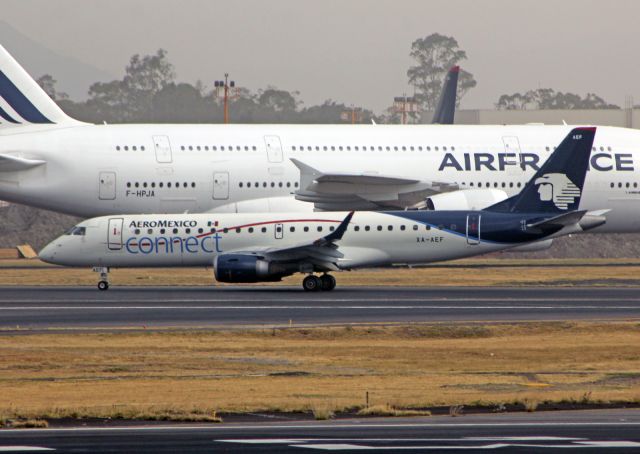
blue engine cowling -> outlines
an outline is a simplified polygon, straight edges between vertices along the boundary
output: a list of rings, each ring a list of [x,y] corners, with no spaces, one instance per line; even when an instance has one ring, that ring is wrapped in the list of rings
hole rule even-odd
[[[216,257],[214,261],[214,274],[217,281],[229,283],[249,283],[274,281],[278,281],[287,275],[292,274],[297,271],[288,267],[270,262],[259,256],[254,256],[242,254],[223,254]]]

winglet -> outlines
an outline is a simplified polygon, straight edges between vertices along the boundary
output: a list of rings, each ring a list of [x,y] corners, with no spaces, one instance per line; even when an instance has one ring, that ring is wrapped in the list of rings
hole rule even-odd
[[[337,228],[327,236],[323,237],[321,241],[328,243],[336,241],[342,239],[343,236],[354,214],[354,211],[350,211],[347,215]]]

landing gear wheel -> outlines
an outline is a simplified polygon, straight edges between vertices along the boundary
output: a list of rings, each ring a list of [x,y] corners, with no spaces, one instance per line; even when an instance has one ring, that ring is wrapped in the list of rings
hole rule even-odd
[[[98,289],[102,291],[104,291],[108,290],[109,286],[109,283],[106,281],[100,281],[98,284]]]
[[[333,290],[336,286],[336,280],[333,276],[328,274],[325,274],[320,277],[321,283],[321,289],[324,291],[329,291]]]
[[[304,278],[304,279],[302,284],[305,291],[317,291],[321,289],[322,285],[321,279],[318,277],[314,275],[309,275]]]

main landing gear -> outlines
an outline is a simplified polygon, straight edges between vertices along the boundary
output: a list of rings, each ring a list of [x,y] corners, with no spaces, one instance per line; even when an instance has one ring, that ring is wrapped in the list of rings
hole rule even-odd
[[[302,285],[305,291],[329,291],[333,290],[336,286],[336,279],[332,275],[326,274],[321,275],[323,276],[318,276],[311,274],[304,278]]]
[[[109,269],[106,267],[94,267],[92,271],[100,273],[100,280],[97,285],[97,286],[100,291],[104,291],[108,290],[109,287],[108,276]]]

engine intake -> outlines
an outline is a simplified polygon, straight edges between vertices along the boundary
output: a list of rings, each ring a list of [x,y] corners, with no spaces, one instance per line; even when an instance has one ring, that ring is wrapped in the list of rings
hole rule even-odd
[[[264,257],[239,254],[223,254],[216,257],[214,261],[214,275],[217,281],[229,283],[241,283],[272,282],[279,281],[285,276],[295,273],[297,269],[294,265],[279,264],[264,260]]]

